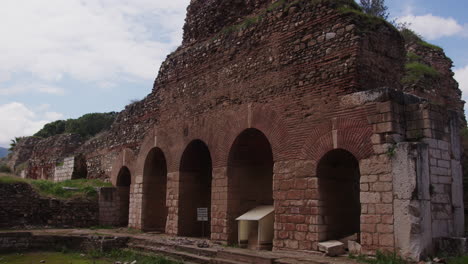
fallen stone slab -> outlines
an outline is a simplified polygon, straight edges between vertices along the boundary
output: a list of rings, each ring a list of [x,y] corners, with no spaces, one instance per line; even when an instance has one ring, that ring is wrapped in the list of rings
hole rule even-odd
[[[325,241],[327,242],[322,242],[318,244],[319,251],[324,252],[329,256],[337,256],[345,254],[345,247],[343,243],[339,241]]]

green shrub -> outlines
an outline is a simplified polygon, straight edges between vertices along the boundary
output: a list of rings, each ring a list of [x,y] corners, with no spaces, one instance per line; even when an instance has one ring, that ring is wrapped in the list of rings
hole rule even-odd
[[[467,264],[468,262],[468,256],[461,256],[459,257],[449,258],[446,263],[449,264]]]
[[[444,50],[441,47],[431,44],[425,41],[422,37],[412,30],[404,27],[400,30],[400,34],[402,35],[405,40],[406,43],[409,44],[418,44],[422,46],[436,50],[440,51]]]
[[[60,120],[52,122],[47,124],[38,132],[34,136],[45,138],[57,135],[66,133],[77,134],[81,135],[85,139],[92,137],[104,130],[109,129],[115,119],[117,115],[114,111],[109,113],[93,113],[84,115],[77,119]]]
[[[423,77],[436,78],[440,76],[439,72],[430,66],[419,62],[410,62],[405,65],[406,73],[402,81],[403,84],[413,84],[417,82],[423,78]]]
[[[11,173],[11,169],[5,164],[0,164],[0,173]]]
[[[395,253],[377,251],[375,258],[370,257],[362,255],[356,256],[352,256],[351,254],[350,258],[357,260],[358,262],[372,264],[409,264],[409,262],[404,259],[400,256]]]

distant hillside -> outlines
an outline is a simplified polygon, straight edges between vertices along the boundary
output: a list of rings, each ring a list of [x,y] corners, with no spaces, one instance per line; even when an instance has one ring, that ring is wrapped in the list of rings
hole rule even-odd
[[[6,157],[8,154],[8,149],[0,147],[0,158]]]
[[[116,117],[118,113],[112,112],[107,113],[97,113],[87,114],[77,119],[60,120],[47,124],[38,132],[34,136],[43,138],[47,138],[53,136],[66,133],[76,134],[80,134],[83,138],[87,139],[97,134],[102,131],[110,128]]]

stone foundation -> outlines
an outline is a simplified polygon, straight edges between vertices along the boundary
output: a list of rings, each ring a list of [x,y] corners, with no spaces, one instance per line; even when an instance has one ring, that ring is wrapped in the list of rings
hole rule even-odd
[[[45,198],[38,195],[29,184],[23,183],[16,183],[8,184],[0,183],[0,228],[5,228],[9,229],[26,227],[30,228],[37,227],[64,227],[68,228],[75,227],[89,227],[98,225],[98,214],[99,210],[97,201],[79,200],[60,200],[49,198]]]

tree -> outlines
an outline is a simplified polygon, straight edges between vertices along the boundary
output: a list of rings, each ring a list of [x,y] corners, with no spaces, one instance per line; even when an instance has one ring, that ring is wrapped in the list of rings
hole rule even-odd
[[[389,13],[387,12],[388,8],[385,4],[385,0],[360,0],[361,6],[362,7],[364,12],[367,14],[383,18],[383,19],[387,20],[389,16]]]
[[[17,146],[20,141],[24,139],[24,137],[16,137],[13,139],[11,139],[10,147],[9,150],[12,151],[13,151],[16,146]]]

